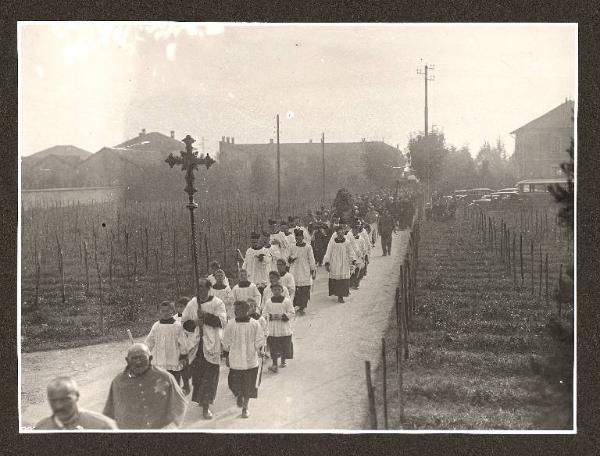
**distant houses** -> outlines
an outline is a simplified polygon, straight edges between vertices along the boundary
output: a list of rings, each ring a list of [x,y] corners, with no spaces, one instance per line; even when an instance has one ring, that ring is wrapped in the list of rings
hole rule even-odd
[[[22,184],[24,200],[35,201],[70,198],[76,195],[88,202],[87,193],[103,200],[126,198],[134,200],[182,199],[184,183],[182,170],[169,168],[165,160],[170,153],[178,154],[186,146],[176,138],[172,130],[169,135],[142,130],[139,135],[112,147],[104,147],[93,154],[73,146],[58,146],[22,159]],[[379,186],[392,183],[397,176],[393,166],[405,164],[399,149],[379,141],[325,143],[315,142],[280,144],[280,153],[282,198],[320,200],[323,193],[323,156],[325,160],[325,189],[327,198],[333,197],[339,188],[344,187],[353,192],[361,192],[372,187],[373,181]],[[276,198],[276,145],[272,140],[262,144],[236,144],[234,138],[223,138],[219,143],[216,165],[207,173],[201,166],[196,185],[210,188],[211,197],[238,194],[247,197]],[[376,169],[370,184],[365,169]],[[35,192],[35,198],[26,195],[27,192]]]
[[[379,171],[376,184],[383,186],[393,184],[397,176],[393,166],[405,164],[399,149],[379,141],[335,142],[315,142],[309,141],[302,143],[280,143],[280,156],[282,199],[291,199],[303,197],[313,200],[321,200],[323,188],[323,164],[325,172],[325,190],[327,199],[333,198],[338,189],[344,187],[353,192],[362,192],[373,187],[365,172],[371,159],[375,159],[375,166]],[[249,193],[264,197],[276,197],[277,144],[272,140],[265,143],[244,144],[236,143],[233,137],[223,137],[219,144],[218,167],[209,173],[209,179],[217,186],[223,181],[228,183],[230,192]],[[232,179],[228,174],[237,177]]]
[[[562,104],[511,132],[515,137],[515,146],[514,159],[517,166],[518,178],[522,179],[533,178],[554,178],[562,175],[560,164],[568,160],[567,150],[574,135],[574,101],[566,100]]]
[[[28,189],[51,188],[68,187],[72,186],[75,169],[84,161],[93,154],[80,148],[70,145],[57,145],[23,158],[22,163],[22,188]]]
[[[104,147],[94,154],[73,146],[55,146],[22,159],[21,177],[22,185],[22,199],[24,204],[34,206],[77,201],[83,203],[118,200],[128,196],[139,197],[138,193],[145,193],[139,186],[144,182],[155,187],[159,183],[161,175],[168,172],[168,167],[164,162],[169,153],[183,150],[184,144],[174,138],[174,132],[169,136],[156,132],[148,132],[142,130],[139,135],[113,147]]]
[[[124,185],[130,175],[163,162],[170,152],[177,152],[185,147],[183,143],[174,138],[174,132],[169,136],[156,132],[147,133],[143,129],[139,135],[113,147],[104,147],[95,153],[88,152],[74,146],[55,146],[22,159],[22,189],[62,188],[67,187],[91,187]]]

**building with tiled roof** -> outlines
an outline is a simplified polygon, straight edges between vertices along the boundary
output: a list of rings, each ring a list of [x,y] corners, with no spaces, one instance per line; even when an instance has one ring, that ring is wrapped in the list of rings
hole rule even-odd
[[[367,180],[365,172],[365,161],[368,156],[375,157],[380,156],[387,165],[381,171],[381,185],[389,184],[393,185],[396,173],[392,166],[405,163],[398,148],[389,145],[381,141],[368,141],[364,140],[355,142],[324,142],[324,152],[322,142],[288,143],[280,143],[280,155],[282,199],[294,200],[303,195],[312,200],[321,200],[323,187],[323,153],[325,158],[326,199],[330,200],[334,197],[338,189],[343,187],[354,193],[372,189],[373,183]],[[231,191],[236,192],[276,196],[277,145],[273,140],[260,144],[236,144],[234,138],[223,137],[219,144],[219,152],[217,156],[217,166],[208,173],[212,183],[218,180],[231,181]],[[228,179],[227,173],[235,173],[236,179],[232,180]]]
[[[569,160],[567,150],[574,135],[574,101],[566,100],[562,104],[511,132],[515,139],[515,150],[513,158],[516,164],[519,178],[551,178],[563,175],[559,164]]]

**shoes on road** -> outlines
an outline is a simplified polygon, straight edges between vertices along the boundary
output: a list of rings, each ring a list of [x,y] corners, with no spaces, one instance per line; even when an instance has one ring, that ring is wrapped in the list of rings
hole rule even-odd
[[[278,373],[278,367],[276,365],[268,367],[268,370],[274,373]]]
[[[281,361],[280,366],[282,368],[288,367],[287,366],[287,365],[286,361]]]
[[[203,411],[203,415],[204,419],[205,419],[209,420],[213,418],[213,415],[211,411],[207,408],[206,407]]]
[[[242,409],[242,412],[241,417],[244,418],[249,418],[249,413],[247,409]]]
[[[343,303],[345,302],[343,298],[344,297],[338,297],[338,303]]]

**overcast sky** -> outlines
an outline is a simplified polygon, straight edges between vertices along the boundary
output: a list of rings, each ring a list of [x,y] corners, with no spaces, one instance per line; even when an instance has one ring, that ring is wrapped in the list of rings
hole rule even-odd
[[[187,134],[206,139],[206,150],[213,153],[221,136],[234,136],[236,143],[261,143],[275,137],[275,114],[280,113],[280,142],[318,141],[323,130],[327,141],[381,140],[405,148],[411,133],[424,130],[424,81],[416,69],[426,64],[435,64],[435,80],[429,84],[429,123],[443,130],[448,143],[458,147],[468,144],[474,155],[485,140],[503,139],[510,154],[514,150],[513,130],[576,95],[576,25],[285,25],[269,26],[156,23],[20,23],[20,151],[25,156],[58,144],[71,144],[92,152],[136,136],[142,128],[167,134],[174,129],[179,140]]]

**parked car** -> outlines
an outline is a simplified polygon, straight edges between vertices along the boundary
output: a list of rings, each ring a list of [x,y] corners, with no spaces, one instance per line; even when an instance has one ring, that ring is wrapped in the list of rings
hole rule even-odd
[[[479,205],[477,206],[484,207],[490,205],[492,201],[492,197],[491,194],[486,194],[481,197],[481,198],[473,200],[472,204],[475,205]]]

